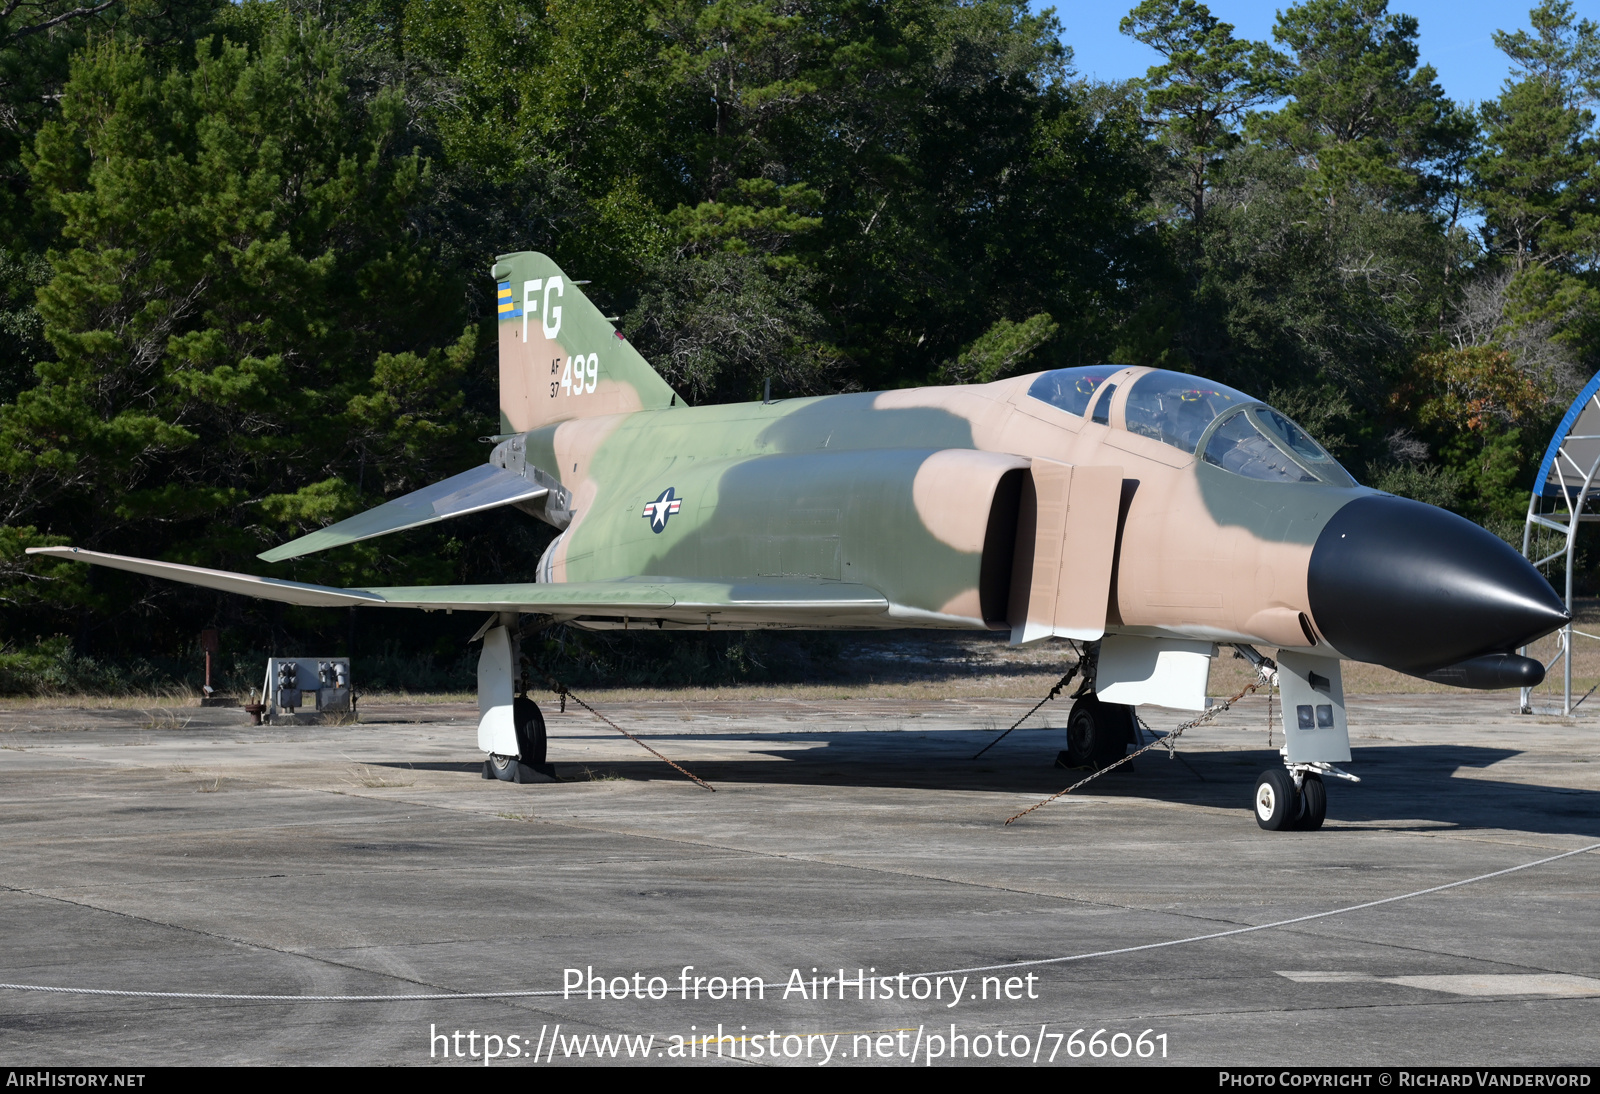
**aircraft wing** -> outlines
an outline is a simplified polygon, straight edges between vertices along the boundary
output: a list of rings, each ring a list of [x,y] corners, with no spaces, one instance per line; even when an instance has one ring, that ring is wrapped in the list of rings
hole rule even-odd
[[[718,623],[812,626],[827,624],[866,624],[890,607],[884,595],[863,585],[804,579],[702,580],[641,577],[597,582],[354,588],[336,588],[59,546],[28,549],[28,553],[68,559],[263,599],[316,607],[388,607],[439,610],[517,611],[566,617],[669,622],[690,625]]]
[[[28,548],[27,553],[56,557],[113,568],[217,590],[298,605],[325,607],[384,605],[384,598],[364,590],[344,589],[289,581],[92,551],[66,546]]]

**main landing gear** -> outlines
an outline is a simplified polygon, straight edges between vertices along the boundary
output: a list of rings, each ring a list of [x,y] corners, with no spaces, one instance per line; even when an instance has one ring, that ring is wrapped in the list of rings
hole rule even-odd
[[[536,704],[525,695],[526,682],[517,687],[517,670],[520,658],[516,633],[518,614],[505,611],[492,616],[478,632],[484,643],[478,666],[479,746],[487,755],[482,768],[483,778],[518,783],[557,781],[547,759],[547,736],[543,718]]]
[[[555,777],[553,768],[546,762],[547,750],[547,734],[543,717],[536,703],[525,695],[517,695],[513,704],[513,720],[518,753],[514,756],[491,753],[484,763],[484,778],[518,783],[552,781]]]
[[[1134,708],[1126,705],[1104,702],[1091,693],[1077,698],[1069,716],[1067,730],[1067,748],[1058,757],[1058,764],[1068,768],[1089,767],[1097,771],[1125,757],[1127,744],[1136,743]]]

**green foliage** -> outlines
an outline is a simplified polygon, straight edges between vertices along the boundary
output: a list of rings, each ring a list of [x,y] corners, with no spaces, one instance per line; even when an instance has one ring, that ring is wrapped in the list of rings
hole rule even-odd
[[[143,42],[148,53],[165,62],[192,56],[195,39],[206,32],[222,0],[119,0],[115,3],[83,3],[78,0],[33,0],[5,5],[0,18],[0,170],[0,403],[8,402],[32,382],[34,365],[50,356],[34,294],[52,275],[45,257],[61,226],[47,205],[37,199],[24,161],[41,125],[56,115],[74,54],[94,37],[123,36]]]
[[[1186,322],[1179,334],[1195,370],[1253,391],[1335,385],[1364,414],[1382,413],[1387,388],[1428,341],[1445,300],[1449,247],[1432,218],[1421,212],[1392,210],[1356,194],[1332,204],[1306,186],[1306,170],[1280,150],[1253,148],[1237,153],[1218,174],[1220,199],[1214,202],[1204,249],[1191,268],[1196,287],[1186,302]]]
[[[745,254],[757,251],[772,255],[784,249],[794,236],[816,229],[823,223],[821,217],[804,215],[804,210],[820,204],[821,195],[802,182],[781,187],[769,179],[740,179],[732,188],[738,199],[730,202],[708,201],[691,208],[681,205],[669,215],[668,223],[678,234],[688,249],[720,248],[734,253]]]
[[[157,74],[141,50],[113,43],[95,46],[80,57],[59,120],[42,127],[32,168],[38,188],[62,218],[65,250],[51,253],[55,276],[40,292],[40,308],[56,359],[40,367],[40,383],[0,414],[0,433],[9,442],[1,468],[14,479],[42,473],[52,491],[92,490],[117,503],[96,505],[78,531],[83,542],[98,539],[120,522],[125,499],[159,491],[141,503],[151,519],[218,518],[273,478],[288,481],[349,463],[354,453],[384,461],[388,481],[413,482],[434,472],[461,431],[459,379],[471,358],[472,330],[447,351],[401,349],[444,334],[417,307],[443,291],[426,253],[397,231],[426,188],[426,165],[402,149],[403,106],[393,95],[352,103],[331,38],[280,19],[255,55],[222,39],[203,44],[192,71]],[[196,475],[195,463],[221,465]]]
[[[342,70],[336,34],[278,15],[253,50],[220,37],[200,43],[190,67],[161,71],[145,48],[110,38],[78,54],[58,118],[41,126],[30,163],[37,198],[61,219],[60,242],[37,305],[53,355],[36,366],[37,382],[0,409],[0,472],[13,499],[8,516],[87,546],[114,541],[118,550],[233,565],[310,522],[349,514],[388,491],[414,488],[470,462],[478,421],[464,412],[462,379],[474,364],[475,327],[461,335],[463,317],[426,245],[407,235],[408,218],[429,195],[429,167],[406,143],[406,108],[396,93],[356,97]],[[424,579],[445,576],[438,558],[421,557],[402,568]],[[89,594],[88,607],[107,605],[104,594]]]
[[[23,253],[19,255],[0,251],[0,403],[11,401],[34,380],[32,365],[43,357],[45,348],[43,325],[34,302],[36,290],[49,279],[50,269],[42,255]]]
[[[1313,0],[1281,11],[1274,36],[1290,53],[1233,38],[1233,29],[1190,0],[1147,0],[1124,21],[1124,30],[1162,50],[1168,61],[1151,69],[1144,82],[1146,108],[1157,117],[1155,134],[1167,158],[1157,169],[1153,214],[1173,225],[1173,268],[1164,293],[1171,303],[1141,311],[1149,333],[1129,343],[1126,359],[1192,369],[1253,391],[1332,391],[1345,402],[1348,436],[1375,434],[1388,387],[1435,335],[1463,249],[1434,211],[1454,180],[1467,135],[1461,115],[1442,98],[1430,68],[1417,66],[1415,20],[1388,14],[1381,0]],[[1285,99],[1276,110],[1251,110],[1278,96]]]
[[[1484,242],[1492,257],[1516,272],[1509,291],[1508,326],[1537,329],[1544,326],[1590,369],[1600,365],[1596,335],[1600,333],[1600,297],[1594,273],[1600,254],[1600,138],[1590,106],[1600,95],[1600,30],[1592,21],[1576,19],[1567,0],[1544,0],[1530,15],[1535,32],[1497,33],[1496,44],[1509,56],[1513,73],[1499,97],[1480,106],[1483,144],[1469,162],[1474,200],[1484,213]]]
[[[769,378],[781,395],[819,394],[838,389],[839,356],[824,340],[823,318],[810,299],[817,276],[808,268],[794,265],[775,268],[769,261],[731,249],[697,258],[664,259],[649,271],[649,286],[622,321],[635,345],[691,404],[759,398]]]
[[[1279,13],[1273,37],[1293,53],[1274,57],[1261,81],[1290,100],[1279,110],[1252,118],[1252,129],[1263,142],[1290,150],[1310,170],[1309,184],[1330,201],[1352,190],[1361,190],[1402,207],[1427,205],[1434,182],[1428,169],[1469,137],[1437,82],[1434,68],[1419,64],[1417,19],[1387,12],[1387,0],[1306,0]]]
[[[1466,486],[1462,476],[1449,467],[1411,463],[1375,464],[1368,466],[1364,484],[1379,490],[1444,508],[1455,509],[1460,505]]]
[[[1518,270],[1533,262],[1569,271],[1589,265],[1600,252],[1600,178],[1596,168],[1600,144],[1594,132],[1595,114],[1585,106],[1600,95],[1600,30],[1591,20],[1575,20],[1568,0],[1546,0],[1530,14],[1537,35],[1496,33],[1496,44],[1510,57],[1514,73],[1499,97],[1482,105],[1483,149],[1472,159],[1477,200],[1485,211],[1487,239],[1494,250],[1512,257]]]
[[[1485,525],[1519,523],[1527,512],[1529,488],[1526,484],[1530,471],[1535,468],[1540,454],[1536,447],[1527,443],[1520,429],[1512,428],[1491,429],[1486,435],[1463,434],[1449,438],[1440,448],[1441,463],[1457,475],[1462,484],[1458,510]]]
[[[7,3],[0,14],[0,113],[7,121],[0,129],[0,221],[9,237],[33,237],[37,226],[30,224],[34,211],[28,192],[27,173],[22,161],[24,151],[41,124],[53,114],[53,105],[67,79],[72,56],[94,36],[122,35],[145,42],[149,50],[166,59],[191,53],[195,39],[203,34],[222,5],[220,0],[121,0],[115,3],[84,3],[79,0],[31,0],[25,3]]]
[[[1038,350],[1053,339],[1061,328],[1048,313],[1039,313],[1019,323],[1001,318],[966,349],[946,371],[950,378],[958,382],[986,383],[1023,372]]]
[[[1184,202],[1189,220],[1198,229],[1204,218],[1212,162],[1238,146],[1242,142],[1237,128],[1249,110],[1271,100],[1275,94],[1261,80],[1270,54],[1264,45],[1234,38],[1232,25],[1216,19],[1205,5],[1192,0],[1144,0],[1121,22],[1121,31],[1154,48],[1168,60],[1150,69],[1145,79],[1147,109],[1160,121],[1162,140],[1182,164]]]
[[[1440,464],[1434,468],[1409,467],[1400,476],[1401,485],[1417,491],[1448,484],[1454,496],[1450,506],[1485,524],[1515,522],[1525,514],[1528,502],[1528,479],[1542,451],[1537,445],[1525,442],[1524,428],[1534,437],[1546,437],[1564,407],[1556,392],[1520,366],[1508,351],[1488,346],[1461,348],[1420,355],[1393,395],[1394,406],[1436,446]]]
[[[107,661],[76,654],[68,637],[59,636],[38,640],[22,648],[0,647],[0,695],[118,695],[154,692],[163,688],[176,690],[170,666],[159,666],[143,658],[123,658]]]

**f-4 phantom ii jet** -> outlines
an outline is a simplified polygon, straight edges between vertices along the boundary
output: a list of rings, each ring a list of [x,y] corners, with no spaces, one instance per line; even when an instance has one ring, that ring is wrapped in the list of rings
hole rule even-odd
[[[1340,659],[1369,662],[1461,687],[1502,688],[1538,684],[1543,666],[1511,651],[1567,623],[1563,601],[1527,561],[1493,534],[1447,511],[1362,487],[1303,429],[1263,402],[1203,378],[1144,367],[1072,367],[988,383],[696,407],[687,405],[548,256],[522,251],[496,260],[501,432],[486,464],[261,554],[270,563],[499,506],[513,506],[559,529],[530,584],[340,589],[57,546],[34,551],[294,605],[488,611],[477,680],[485,773],[510,780],[544,759],[543,719],[517,688],[519,616],[528,612],[588,628],[931,628],[1008,632],[1013,644],[1065,637],[1086,645],[1084,688],[1069,718],[1068,759],[1097,766],[1126,754],[1137,704],[1204,710],[1210,661],[1228,644],[1259,662],[1258,644],[1275,649],[1285,734],[1284,765],[1261,773],[1253,798],[1258,824],[1269,829],[1320,827],[1327,803],[1322,779],[1350,759]]]

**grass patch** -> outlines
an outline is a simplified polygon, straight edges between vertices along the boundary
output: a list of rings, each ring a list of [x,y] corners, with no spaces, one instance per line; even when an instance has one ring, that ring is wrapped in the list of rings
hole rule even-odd
[[[165,708],[154,711],[146,711],[144,719],[141,723],[141,728],[148,730],[181,730],[187,728],[192,722],[192,718],[178,715],[175,711]]]

